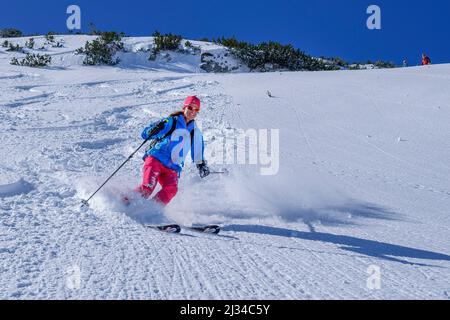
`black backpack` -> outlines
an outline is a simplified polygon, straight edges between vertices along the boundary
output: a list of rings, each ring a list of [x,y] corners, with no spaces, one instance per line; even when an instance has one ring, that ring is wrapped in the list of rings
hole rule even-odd
[[[156,144],[170,136],[171,136],[174,131],[175,131],[177,122],[177,117],[179,116],[172,116],[173,120],[172,122],[172,126],[168,132],[162,137],[158,139],[154,139],[146,149],[145,152],[143,159],[144,159],[144,161],[147,156],[147,152],[151,150]],[[194,142],[194,130],[196,129],[194,129],[190,132],[191,138],[191,146]]]

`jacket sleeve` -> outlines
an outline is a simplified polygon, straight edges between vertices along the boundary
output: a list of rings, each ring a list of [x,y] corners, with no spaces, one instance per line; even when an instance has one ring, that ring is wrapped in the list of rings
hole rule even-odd
[[[197,164],[202,163],[204,160],[204,141],[203,136],[200,130],[196,127],[192,130],[194,130],[194,136],[192,140],[193,140],[191,146],[191,157],[193,162]]]
[[[150,138],[151,139],[158,139],[162,137],[168,133],[171,128],[173,124],[174,119],[171,117],[169,117],[153,123],[151,124],[142,131],[141,137],[145,140]],[[156,133],[151,136],[150,137],[150,132],[158,125],[162,122],[164,125],[163,129]]]

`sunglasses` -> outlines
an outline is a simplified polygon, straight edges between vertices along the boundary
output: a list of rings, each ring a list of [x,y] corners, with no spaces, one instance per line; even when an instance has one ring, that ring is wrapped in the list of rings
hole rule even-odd
[[[196,106],[190,105],[189,104],[186,108],[191,111],[199,112],[200,110],[201,109]]]

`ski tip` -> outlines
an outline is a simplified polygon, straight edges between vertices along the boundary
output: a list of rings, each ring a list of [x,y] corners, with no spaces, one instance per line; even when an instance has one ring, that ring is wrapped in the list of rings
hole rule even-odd
[[[191,227],[188,229],[195,231],[211,234],[217,234],[221,231],[220,226],[216,225],[209,225],[205,226],[195,227]]]
[[[169,224],[171,225],[146,225],[146,227],[158,230],[163,232],[172,233],[180,233],[181,229],[182,228],[178,225],[174,224]]]
[[[216,225],[212,225],[214,226],[207,226],[205,232],[208,233],[217,234],[219,233],[221,229],[220,226]]]

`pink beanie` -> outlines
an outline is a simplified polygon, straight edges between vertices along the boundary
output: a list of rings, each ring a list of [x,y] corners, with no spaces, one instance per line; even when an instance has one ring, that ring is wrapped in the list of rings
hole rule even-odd
[[[191,105],[193,105],[197,106],[200,110],[200,99],[195,96],[188,96],[185,100],[184,102],[183,109],[188,106]]]

